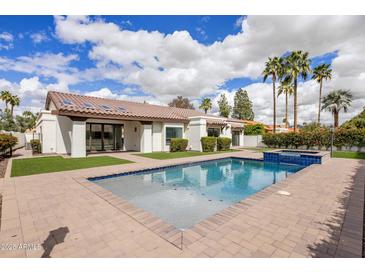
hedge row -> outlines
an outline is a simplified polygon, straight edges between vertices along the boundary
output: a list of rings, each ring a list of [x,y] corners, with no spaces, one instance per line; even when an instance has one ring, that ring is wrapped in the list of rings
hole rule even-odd
[[[188,145],[188,139],[178,138],[172,138],[170,144],[170,152],[186,151],[186,149]]]
[[[324,149],[328,149],[331,144],[331,135],[329,130],[324,128],[320,128],[312,131],[305,131],[285,133],[278,133],[274,134],[270,133],[263,135],[263,143],[269,147],[273,147],[296,148],[300,147]],[[343,148],[360,147],[365,147],[365,129],[347,129],[339,128],[335,130],[333,143],[335,147],[339,149]]]
[[[216,149],[219,151],[225,151],[230,149],[231,142],[231,138],[225,137],[202,137],[201,139],[201,143],[203,152],[212,152],[216,150]]]
[[[0,134],[0,151],[2,154],[6,153],[7,150],[10,149],[16,145],[18,141],[18,139],[14,136],[7,134]]]

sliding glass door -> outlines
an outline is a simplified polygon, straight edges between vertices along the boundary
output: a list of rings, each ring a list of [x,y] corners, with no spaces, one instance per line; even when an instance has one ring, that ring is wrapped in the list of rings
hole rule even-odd
[[[123,125],[106,124],[90,123],[86,123],[86,145],[87,151],[102,151],[119,150],[123,150]]]
[[[100,124],[87,124],[86,131],[86,142],[87,150],[90,151],[98,151],[102,150],[102,125]]]
[[[103,127],[103,139],[104,143],[103,150],[112,150],[116,149],[114,147],[114,125],[104,124]]]

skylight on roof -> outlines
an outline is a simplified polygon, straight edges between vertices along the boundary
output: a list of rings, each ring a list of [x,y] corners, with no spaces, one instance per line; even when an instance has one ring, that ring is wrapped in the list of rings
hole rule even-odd
[[[74,105],[73,104],[73,102],[69,99],[63,99],[63,105],[68,106]]]
[[[117,111],[126,112],[126,108],[120,106],[116,108],[119,110]]]
[[[93,105],[90,103],[86,102],[82,105],[86,108],[93,108]]]
[[[111,107],[107,105],[100,105],[101,108],[105,110],[111,110]]]

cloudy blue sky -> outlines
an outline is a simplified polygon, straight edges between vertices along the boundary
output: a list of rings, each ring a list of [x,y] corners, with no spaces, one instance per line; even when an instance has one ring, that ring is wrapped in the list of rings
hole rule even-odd
[[[254,106],[255,120],[272,123],[272,88],[270,83],[262,83],[261,71],[268,56],[282,55],[291,50],[301,49],[309,52],[313,66],[323,63],[330,63],[334,72],[333,80],[324,84],[324,93],[337,88],[351,89],[355,99],[349,113],[342,115],[342,121],[360,112],[365,104],[365,16],[93,16],[89,17],[15,16],[0,16],[0,89],[8,89],[23,98],[18,112],[28,109],[36,112],[42,108],[47,90],[66,91],[105,97],[165,104],[178,94],[189,97],[197,107],[202,97],[211,97],[215,103],[213,112],[217,111],[216,101],[221,93],[226,93],[232,103],[234,91],[241,87],[247,89]],[[315,120],[318,95],[318,83],[309,79],[300,83],[299,92],[299,123]],[[279,122],[284,118],[284,98],[279,98],[278,106]],[[331,113],[323,113],[324,122],[331,122]]]

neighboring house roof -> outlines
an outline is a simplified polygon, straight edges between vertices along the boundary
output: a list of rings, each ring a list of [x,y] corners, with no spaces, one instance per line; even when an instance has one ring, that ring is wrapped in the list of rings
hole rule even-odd
[[[237,129],[243,129],[244,128],[244,124],[243,123],[231,122],[230,123],[232,128]]]
[[[55,106],[57,114],[71,116],[86,117],[110,119],[114,119],[147,120],[147,121],[154,120],[188,121],[189,121],[189,117],[199,116],[221,118],[213,115],[207,115],[202,112],[196,110],[171,107],[156,105],[145,103],[140,103],[122,100],[110,99],[81,95],[73,93],[68,93],[49,91],[46,100],[45,109],[49,110],[51,100]]]
[[[284,132],[294,132],[294,128],[287,128],[283,125],[277,125],[276,128],[277,131]],[[273,127],[274,129],[273,125],[268,125],[267,127],[267,131],[269,132],[273,132]]]
[[[221,119],[214,119],[210,118],[209,120],[209,117],[206,121],[206,122],[208,125],[219,126],[223,126],[227,125],[227,122],[225,120]]]

